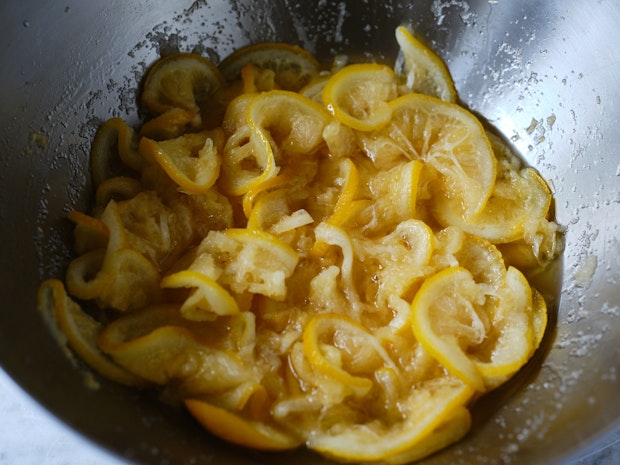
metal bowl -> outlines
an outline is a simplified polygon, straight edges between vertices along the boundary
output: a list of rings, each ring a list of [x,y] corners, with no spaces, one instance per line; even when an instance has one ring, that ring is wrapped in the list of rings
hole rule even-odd
[[[84,208],[92,195],[87,164],[90,141],[99,122],[115,115],[137,123],[136,90],[145,68],[167,49],[196,50],[217,61],[239,47],[253,42],[277,40],[300,44],[321,57],[362,52],[391,59],[396,53],[394,28],[408,20],[448,63],[463,103],[492,123],[553,186],[558,221],[567,227],[566,250],[561,268],[561,298],[553,312],[558,326],[537,360],[512,383],[485,399],[475,410],[473,431],[462,442],[426,460],[430,464],[505,463],[556,464],[594,448],[620,428],[620,158],[617,152],[620,142],[620,60],[619,37],[620,5],[616,1],[443,0],[317,0],[302,2],[290,0],[105,1],[59,2],[6,0],[0,4],[0,90],[3,109],[0,115],[0,194],[1,256],[0,362],[3,369],[35,399],[68,425],[121,457],[139,463],[300,464],[329,463],[309,452],[266,454],[242,450],[213,439],[185,415],[162,407],[153,399],[97,378],[98,388],[57,345],[36,310],[35,293],[41,278],[61,276],[70,256],[70,227],[63,218],[69,208]]]

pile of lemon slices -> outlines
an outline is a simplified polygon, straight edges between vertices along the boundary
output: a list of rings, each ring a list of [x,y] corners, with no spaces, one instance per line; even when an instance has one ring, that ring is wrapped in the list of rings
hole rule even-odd
[[[103,377],[142,389],[158,389],[166,401],[183,405],[207,430],[228,441],[261,450],[285,450],[303,446],[340,461],[397,464],[418,460],[462,438],[471,426],[469,408],[477,397],[509,380],[528,362],[543,340],[547,324],[546,300],[524,276],[543,270],[561,251],[561,230],[550,216],[551,192],[538,173],[521,162],[503,140],[489,132],[472,113],[458,105],[455,87],[444,62],[402,26],[395,33],[401,52],[394,68],[380,63],[342,63],[325,70],[311,54],[295,46],[275,43],[253,45],[239,50],[217,65],[193,53],[172,54],[155,62],[144,79],[140,102],[149,118],[136,129],[115,117],[101,125],[92,143],[91,166],[94,200],[89,213],[72,211],[76,258],[69,264],[65,280],[48,279],[39,286],[39,308],[67,345]]]

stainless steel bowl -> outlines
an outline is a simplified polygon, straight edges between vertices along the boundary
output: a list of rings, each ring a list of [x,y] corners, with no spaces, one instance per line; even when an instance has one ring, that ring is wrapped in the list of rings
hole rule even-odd
[[[35,308],[36,287],[43,277],[60,276],[70,257],[70,227],[63,218],[69,208],[85,208],[91,196],[87,164],[90,141],[99,122],[115,115],[137,123],[136,89],[144,69],[165,49],[198,50],[215,60],[248,43],[270,40],[298,43],[321,56],[365,52],[390,58],[396,53],[393,29],[403,21],[409,21],[448,62],[463,103],[493,123],[553,185],[558,221],[567,227],[566,250],[562,268],[562,293],[557,310],[557,327],[540,359],[515,382],[491,396],[476,410],[474,430],[463,442],[427,460],[429,464],[508,463],[555,464],[594,448],[611,434],[620,430],[620,155],[620,31],[620,4],[612,0],[585,2],[577,0],[442,0],[316,0],[303,2],[288,0],[106,1],[57,2],[5,0],[0,5],[0,90],[3,109],[0,115],[0,194],[1,256],[0,362],[3,369],[40,403],[73,428],[117,454],[139,463],[210,463],[229,464],[284,463],[315,464],[328,462],[307,452],[268,455],[240,450],[208,436],[185,415],[161,407],[156,401],[100,379],[98,390],[87,386],[84,373],[57,346]]]

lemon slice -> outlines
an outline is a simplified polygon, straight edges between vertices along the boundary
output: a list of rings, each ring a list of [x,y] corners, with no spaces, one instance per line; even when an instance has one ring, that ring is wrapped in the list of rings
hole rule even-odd
[[[419,184],[423,167],[423,163],[417,159],[406,163],[401,163],[390,169],[379,171],[366,182],[373,201],[371,209],[373,213],[371,224],[366,225],[366,229],[370,230],[376,233],[390,229],[402,222],[417,217],[417,197]]]
[[[364,362],[350,363],[361,354],[355,352],[374,352],[379,354],[381,361],[394,368],[394,364],[385,350],[365,328],[350,318],[339,314],[322,314],[314,316],[307,324],[303,333],[303,345],[306,356],[314,368],[323,374],[354,389],[360,395],[367,393],[373,385],[372,376],[377,367],[370,363],[365,366]],[[349,358],[348,366],[343,366],[345,357]],[[360,370],[360,376],[346,369],[353,370]],[[367,356],[366,361],[373,358]]]
[[[268,91],[276,89],[278,87],[275,81],[275,72],[270,69],[261,69],[250,63],[249,63],[242,68],[241,73],[242,85],[244,93],[254,93]]]
[[[98,219],[83,213],[76,210],[72,210],[67,215],[68,219],[75,224],[74,233],[74,247],[76,252],[80,255],[98,249],[105,249],[109,236],[109,232],[106,226]]]
[[[145,381],[118,366],[97,347],[97,339],[103,325],[84,312],[79,305],[68,296],[61,281],[51,279],[45,281],[40,285],[38,293],[38,306],[41,312],[53,313],[58,327],[66,337],[70,348],[75,351],[80,358],[101,375],[116,382],[126,385],[138,387],[145,385]]]
[[[548,310],[546,302],[541,293],[534,288],[532,288],[532,304],[533,326],[534,337],[533,338],[533,349],[536,350],[540,345],[544,337],[548,322]]]
[[[412,303],[412,323],[414,334],[427,351],[454,375],[478,391],[485,391],[483,377],[468,354],[470,348],[481,344],[485,339],[488,328],[486,326],[483,306],[485,302],[485,293],[474,281],[469,271],[461,267],[451,267],[437,273],[423,283]]]
[[[187,399],[183,402],[189,411],[207,430],[226,441],[246,447],[269,451],[280,451],[296,448],[303,443],[299,439],[272,426],[260,422],[249,420],[216,406],[197,399]]]
[[[173,108],[144,123],[140,129],[140,137],[146,137],[157,141],[178,138],[185,132],[192,122],[195,116],[193,112],[182,108]]]
[[[144,163],[137,151],[138,140],[134,130],[130,127],[120,118],[111,118],[99,126],[92,143],[90,155],[90,165],[91,177],[94,185],[98,186],[107,179],[118,176],[131,176],[142,169]]]
[[[397,97],[397,88],[396,77],[389,67],[379,64],[353,64],[343,68],[330,77],[322,92],[323,103],[338,121],[352,128],[362,131],[368,131],[382,127],[387,123],[391,115],[391,110],[387,102]]]
[[[378,136],[387,137],[398,146],[409,158],[422,160],[438,174],[437,182],[441,191],[435,197],[446,197],[462,207],[463,217],[467,219],[481,212],[494,188],[497,162],[483,126],[474,115],[460,106],[421,94],[408,94],[390,102],[392,109],[392,117],[389,124],[379,132]]]
[[[484,239],[474,235],[464,234],[462,243],[459,250],[453,254],[460,266],[466,268],[472,275],[475,282],[487,285],[494,289],[498,289],[505,285],[506,273],[506,266],[501,253],[496,246]]]
[[[154,114],[161,114],[169,110],[176,108],[190,111],[195,115],[199,116],[202,108],[212,95],[223,83],[223,79],[217,67],[207,59],[197,54],[191,53],[180,53],[167,56],[158,60],[149,70],[144,81],[141,97],[141,101],[145,108]]]
[[[464,437],[470,429],[472,420],[469,410],[465,407],[461,406],[456,408],[454,412],[450,413],[440,425],[427,436],[418,441],[406,450],[395,455],[391,455],[383,461],[386,464],[399,464],[412,463],[422,459],[455,443]]]
[[[98,186],[95,195],[95,202],[97,207],[102,209],[106,207],[110,200],[120,201],[130,199],[136,196],[143,189],[140,181],[134,178],[122,176],[117,176],[105,180]]]
[[[257,148],[292,154],[312,154],[319,146],[323,142],[322,133],[329,120],[329,114],[317,103],[294,92],[274,90],[260,94],[249,103],[246,112],[246,117],[250,126],[259,137],[262,142]]]
[[[242,71],[246,65],[251,64],[260,69],[269,69],[275,72],[274,80],[280,88],[286,90],[297,91],[306,85],[319,73],[320,65],[314,56],[300,47],[283,43],[263,43],[247,46],[239,49],[222,61],[219,66],[220,71],[227,81],[234,81],[241,78]]]
[[[220,129],[201,133],[189,133],[174,139],[159,142],[143,137],[140,142],[140,151],[146,157],[152,157],[164,170],[173,181],[185,192],[198,195],[203,193],[213,186],[219,175],[221,159],[220,154],[225,140]]]
[[[532,291],[528,282],[521,272],[511,266],[506,273],[506,286],[499,293],[499,302],[489,313],[493,330],[482,346],[472,354],[477,369],[483,377],[488,390],[496,387],[514,375],[527,361],[535,349],[533,316],[532,307],[533,300]],[[541,326],[542,320],[537,325]]]
[[[223,150],[221,172],[219,183],[226,194],[235,196],[243,195],[277,175],[279,170],[269,140],[265,138],[260,130],[252,129],[249,124],[246,117],[246,110],[250,103],[255,97],[251,95],[244,94],[233,101],[228,107],[224,120],[223,128],[230,134]]]
[[[105,249],[97,249],[83,253],[71,261],[68,266],[65,278],[68,291],[77,298],[87,300],[94,299],[101,295],[106,287],[110,285],[111,281],[111,277],[100,274],[105,255]]]
[[[162,288],[174,288],[185,287],[194,288],[192,293],[183,304],[180,310],[184,317],[190,320],[198,321],[207,320],[212,320],[215,315],[230,315],[239,313],[239,308],[237,303],[233,297],[213,279],[206,275],[192,270],[183,270],[168,276],[162,279],[161,284]]]
[[[347,462],[389,462],[394,457],[394,463],[402,463],[399,459],[408,454],[415,455],[411,450],[420,447],[416,452],[423,454],[424,440],[458,416],[466,416],[463,412],[455,413],[460,409],[472,398],[473,390],[462,382],[448,377],[443,377],[423,383],[412,390],[410,395],[401,401],[402,421],[391,421],[384,424],[379,419],[365,423],[352,423],[346,419],[328,430],[314,431],[307,441],[309,447],[328,457]],[[466,417],[459,420],[466,424]],[[451,435],[446,434],[445,440]],[[442,443],[440,438],[436,443]]]
[[[497,147],[501,141],[496,137],[490,136],[491,141],[498,159],[497,170],[497,175],[494,187],[486,203],[480,212],[472,217],[466,218],[458,199],[438,198],[434,203],[433,214],[443,226],[454,225],[470,233],[484,238],[495,243],[504,243],[514,241],[524,237],[526,223],[531,219],[546,217],[551,204],[551,192],[548,186],[536,171],[530,167],[523,168],[515,163],[513,157],[506,153],[510,149]]]
[[[410,92],[420,93],[436,97],[448,102],[454,103],[457,99],[457,93],[450,72],[441,58],[414,37],[403,25],[396,29],[396,39],[400,47],[400,53],[403,64],[397,63],[396,67],[397,73],[405,75],[406,85]]]

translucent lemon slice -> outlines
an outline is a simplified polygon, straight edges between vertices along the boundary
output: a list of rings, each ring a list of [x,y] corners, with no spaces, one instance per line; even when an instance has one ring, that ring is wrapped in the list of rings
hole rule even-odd
[[[417,194],[423,166],[422,162],[417,159],[406,163],[401,163],[390,169],[380,171],[370,178],[366,183],[372,197],[372,222],[365,227],[377,233],[390,229],[401,222],[417,217]]]
[[[109,232],[106,226],[98,219],[83,213],[76,210],[71,210],[66,217],[75,224],[74,233],[74,249],[80,255],[84,253],[99,249],[105,249],[109,236]]]
[[[533,349],[536,350],[540,346],[546,331],[548,320],[548,310],[546,302],[541,293],[534,288],[532,288],[532,303],[533,325],[533,330],[534,334],[533,341]]]
[[[314,368],[325,375],[353,388],[360,393],[367,393],[373,385],[372,378],[374,371],[385,364],[396,369],[387,352],[365,328],[350,318],[339,314],[321,314],[314,317],[307,323],[303,333],[303,343],[306,356]],[[361,352],[365,353],[367,357],[361,357]],[[378,360],[373,360],[373,356],[378,356]]]
[[[485,340],[488,329],[483,307],[486,297],[482,289],[474,281],[470,272],[461,267],[452,267],[441,271],[425,281],[417,293],[411,305],[412,311],[412,326],[415,335],[425,349],[454,375],[475,389],[482,392],[485,388],[483,378],[468,354],[469,349],[480,344]]]
[[[131,176],[140,171],[144,165],[144,161],[137,152],[138,140],[134,130],[130,127],[120,118],[111,118],[99,126],[92,143],[90,155],[90,165],[91,177],[94,185],[98,186],[107,179],[118,176]]]
[[[443,226],[455,225],[468,232],[484,238],[495,243],[504,243],[523,238],[525,226],[529,219],[540,218],[545,218],[551,205],[551,191],[545,182],[533,168],[520,166],[514,162],[514,155],[507,154],[508,148],[501,148],[497,145],[502,142],[496,137],[490,137],[496,155],[498,159],[496,181],[490,196],[480,212],[466,219],[462,206],[457,199],[441,198],[435,199],[433,211],[434,215]]]
[[[247,419],[216,406],[197,399],[185,399],[185,405],[191,414],[210,432],[225,440],[235,444],[260,450],[275,451],[294,449],[303,443],[299,439],[276,428],[267,424]]]
[[[120,201],[130,199],[134,197],[143,190],[141,183],[136,178],[121,176],[117,176],[105,180],[98,186],[95,195],[96,208],[104,209],[111,200]]]
[[[183,270],[168,276],[162,279],[161,284],[162,288],[177,288],[182,287],[195,289],[193,291],[183,304],[180,310],[184,317],[190,320],[198,321],[207,320],[213,320],[215,315],[231,315],[239,312],[238,304],[232,296],[214,280],[205,274],[190,270]]]
[[[107,287],[111,285],[112,277],[104,274],[100,273],[103,264],[105,253],[105,249],[96,249],[85,253],[77,257],[70,262],[65,277],[67,287],[70,293],[77,298],[86,300],[95,299],[101,295]]]
[[[244,93],[254,93],[268,91],[276,89],[278,87],[275,81],[275,72],[271,69],[261,69],[251,63],[249,63],[242,68],[241,73],[242,85]]]
[[[82,310],[80,306],[67,295],[61,281],[51,279],[45,281],[40,285],[38,293],[38,306],[40,311],[46,313],[52,313],[59,328],[66,337],[70,348],[75,351],[80,358],[101,375],[116,382],[131,386],[145,386],[145,381],[125,370],[116,364],[97,347],[97,338],[104,326]]]
[[[195,115],[200,115],[201,109],[211,96],[223,83],[223,79],[217,67],[207,59],[197,54],[191,53],[179,53],[167,56],[158,60],[149,70],[144,81],[141,97],[142,104],[153,114],[161,114],[171,109],[178,108],[190,111]]]
[[[220,154],[225,140],[220,129],[201,133],[189,133],[174,139],[157,142],[146,137],[141,139],[139,147],[144,156],[153,158],[164,170],[173,181],[177,183],[183,191],[193,194],[202,194],[212,187],[219,175],[221,160]]]
[[[475,361],[476,367],[481,374],[488,389],[493,389],[515,374],[527,361],[535,349],[534,340],[532,302],[533,302],[532,291],[528,282],[521,272],[511,266],[506,272],[506,286],[499,290],[499,301],[489,313],[492,330],[483,344],[473,351],[471,356]],[[537,323],[541,326],[542,320]]]
[[[146,137],[158,141],[172,139],[179,137],[185,132],[192,122],[195,116],[193,112],[182,108],[173,108],[144,123],[140,129],[140,137]]]
[[[493,190],[496,174],[496,159],[484,128],[475,116],[460,106],[421,94],[408,94],[390,102],[392,109],[392,117],[389,124],[379,132],[379,136],[387,137],[397,145],[409,158],[421,160],[438,172],[438,181],[441,192],[436,193],[436,197],[446,197],[461,205],[464,218],[470,218],[482,210]]]
[[[328,457],[347,462],[368,462],[389,463],[393,457],[395,463],[402,463],[400,459],[408,454],[415,455],[411,450],[419,446],[418,453],[422,454],[425,446],[423,441],[458,416],[465,416],[464,412],[456,413],[472,398],[473,390],[459,380],[443,377],[421,384],[411,391],[410,395],[401,401],[402,421],[384,423],[376,419],[367,423],[348,423],[346,419],[327,431],[320,430],[313,433],[307,441],[309,447]],[[466,424],[466,419],[461,417],[460,421]],[[441,439],[437,438],[437,443],[442,443]],[[445,440],[451,435],[446,434]]]
[[[262,43],[244,47],[236,51],[221,62],[219,68],[226,81],[233,81],[241,78],[242,71],[246,65],[251,64],[261,69],[269,69],[275,72],[274,80],[280,88],[286,90],[297,91],[310,82],[320,72],[320,65],[314,56],[300,47],[283,43]]]
[[[271,149],[278,152],[297,154],[312,154],[322,142],[322,132],[329,120],[329,114],[317,103],[296,93],[287,91],[271,91],[260,94],[254,98],[248,106],[246,112],[247,121],[263,143],[256,147],[265,150]]]
[[[451,75],[443,60],[430,49],[415,38],[406,27],[401,26],[396,29],[396,39],[400,47],[401,58],[402,62],[397,62],[396,69],[397,73],[405,75],[406,85],[410,92],[426,94],[453,103],[457,101],[457,93]]]
[[[384,464],[397,464],[412,463],[427,457],[434,453],[443,449],[450,445],[455,443],[464,437],[471,427],[471,415],[469,411],[466,407],[457,407],[454,412],[450,413],[444,421],[434,430],[427,436],[418,441],[408,449],[395,455],[390,456],[384,460]]]
[[[362,131],[368,131],[382,127],[387,123],[391,115],[391,110],[387,102],[397,97],[397,86],[396,77],[389,67],[379,64],[353,64],[343,68],[330,77],[322,92],[323,103],[338,121],[352,128]]]

